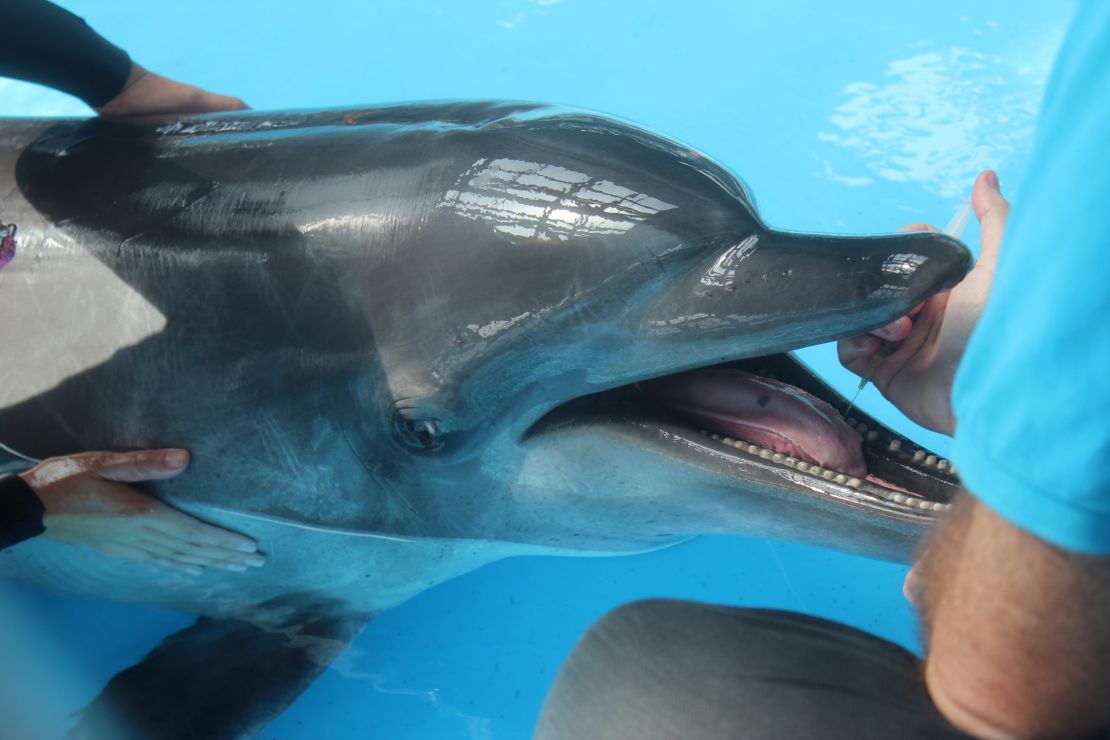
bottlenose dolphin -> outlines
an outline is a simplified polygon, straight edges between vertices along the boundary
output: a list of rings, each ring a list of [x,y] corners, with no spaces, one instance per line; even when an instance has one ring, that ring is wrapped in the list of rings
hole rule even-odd
[[[960,486],[950,467],[858,412],[846,427],[834,420],[847,405],[787,352],[863,332],[885,324],[964,277],[972,258],[959,241],[933,233],[851,238],[791,234],[761,224],[745,186],[727,170],[693,149],[629,124],[589,113],[532,104],[480,102],[136,120],[9,120],[0,122],[0,217],[19,226],[19,253],[0,277],[0,330],[6,359],[0,390],[0,442],[30,459],[89,450],[184,446],[193,452],[188,474],[150,487],[174,506],[257,539],[270,561],[254,573],[187,576],[34,539],[0,554],[0,571],[61,591],[191,610],[202,618],[113,680],[85,714],[77,731],[146,737],[235,737],[256,732],[302,690],[368,619],[437,583],[508,555],[636,551],[707,533],[753,533],[902,561]]]

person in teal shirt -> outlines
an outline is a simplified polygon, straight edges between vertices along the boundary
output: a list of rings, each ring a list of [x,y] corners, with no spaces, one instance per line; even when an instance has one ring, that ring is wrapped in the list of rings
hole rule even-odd
[[[1044,102],[1033,157],[1012,219],[1001,236],[1008,208],[992,172],[980,175],[974,195],[976,211],[983,223],[983,253],[972,275],[951,293],[933,298],[917,313],[877,332],[882,339],[902,342],[901,349],[884,362],[876,385],[903,411],[925,425],[955,436],[953,458],[973,499],[966,501],[925,546],[908,590],[922,616],[929,639],[925,674],[930,693],[941,712],[959,727],[985,737],[1083,737],[1110,730],[1110,372],[1110,285],[1106,275],[1110,242],[1110,4],[1091,1],[1082,6],[1056,62]],[[858,373],[877,349],[876,337],[842,342],[841,361]],[[991,295],[980,318],[979,309],[989,289]]]
[[[860,374],[891,341],[898,347],[876,370],[872,381],[902,412],[923,426],[955,436],[954,460],[971,495],[963,497],[922,548],[905,588],[922,619],[927,647],[923,674],[917,658],[894,644],[834,622],[787,612],[654,600],[619,607],[590,628],[569,657],[547,698],[537,729],[537,740],[642,738],[853,738],[1062,738],[1110,737],[1110,320],[1110,3],[1093,0],[1083,5],[1061,50],[1047,92],[1031,164],[1011,221],[995,172],[980,173],[971,200],[982,229],[982,253],[970,275],[951,292],[935,296],[898,321],[867,335],[841,341],[840,362]]]

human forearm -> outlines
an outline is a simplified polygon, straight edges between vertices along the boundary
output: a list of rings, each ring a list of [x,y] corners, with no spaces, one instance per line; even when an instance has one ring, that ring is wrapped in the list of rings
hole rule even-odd
[[[92,107],[104,105],[119,93],[131,72],[131,61],[126,53],[97,34],[81,18],[45,0],[5,0],[0,11],[0,24],[5,30],[4,44],[0,44],[0,75],[22,79],[48,86],[79,97]]]
[[[155,74],[132,62],[128,54],[96,33],[79,17],[45,0],[5,0],[0,6],[0,26],[8,31],[4,43],[0,45],[0,76],[14,77],[48,86],[79,97],[102,115],[115,116],[166,113],[200,113],[246,109],[246,105],[238,98],[217,94]]]
[[[985,738],[1021,737],[1038,738],[1088,737],[1110,728],[1110,603],[1110,558],[1097,558],[1065,552],[1015,527],[970,497],[958,505],[926,546],[917,567],[921,587],[919,605],[927,642],[926,679],[930,693],[941,712],[959,728]]]

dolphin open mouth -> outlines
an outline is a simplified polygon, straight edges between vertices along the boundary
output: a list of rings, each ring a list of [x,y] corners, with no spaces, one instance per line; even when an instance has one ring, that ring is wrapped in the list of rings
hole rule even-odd
[[[931,518],[949,508],[951,500],[963,489],[952,463],[899,434],[856,407],[844,418],[849,402],[790,354],[781,354],[734,361],[642,381],[577,399],[554,410],[532,430],[536,433],[570,424],[637,429],[640,445],[660,445],[660,454],[683,456],[689,464],[724,455],[737,464],[728,468],[737,481],[825,496],[905,518]]]

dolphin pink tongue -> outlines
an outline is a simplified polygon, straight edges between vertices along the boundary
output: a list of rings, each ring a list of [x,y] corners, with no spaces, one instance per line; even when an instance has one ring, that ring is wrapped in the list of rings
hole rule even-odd
[[[747,441],[820,466],[858,477],[866,477],[867,471],[862,452],[862,439],[829,404],[793,386],[738,370],[721,368],[695,370],[639,383],[638,387],[650,397],[711,431]]]

